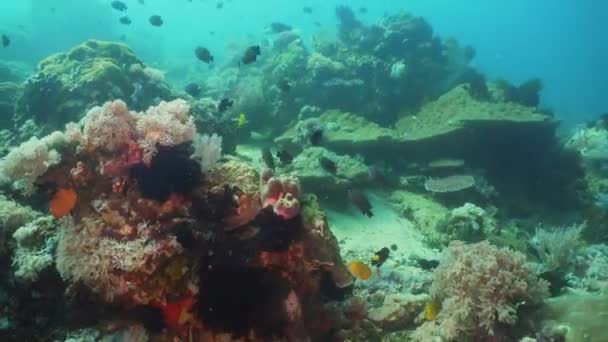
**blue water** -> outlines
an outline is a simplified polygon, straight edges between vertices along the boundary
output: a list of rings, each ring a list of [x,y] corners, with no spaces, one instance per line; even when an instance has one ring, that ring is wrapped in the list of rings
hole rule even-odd
[[[557,116],[569,125],[591,119],[608,110],[608,47],[605,36],[605,19],[608,12],[608,2],[599,0],[579,1],[534,0],[489,1],[483,0],[457,1],[449,0],[367,1],[363,0],[341,1],[314,0],[300,1],[274,0],[240,0],[224,1],[224,8],[217,10],[217,1],[146,0],[144,6],[134,0],[125,2],[131,8],[127,11],[134,24],[128,26],[119,25],[117,21],[124,14],[110,9],[109,0],[24,0],[20,1],[1,1],[0,6],[0,31],[11,33],[13,49],[0,50],[0,59],[20,59],[35,63],[50,53],[62,51],[89,38],[115,40],[123,37],[142,59],[148,63],[161,67],[175,61],[191,59],[192,46],[202,44],[213,51],[217,62],[221,64],[230,45],[235,43],[246,44],[259,42],[264,36],[264,27],[272,21],[282,21],[300,29],[307,38],[318,32],[330,34],[334,31],[336,22],[333,9],[336,5],[346,3],[353,8],[367,7],[368,13],[358,15],[363,22],[372,23],[379,21],[385,14],[406,10],[425,17],[440,36],[455,36],[461,43],[473,46],[478,54],[472,63],[491,79],[502,78],[517,83],[533,77],[540,77],[543,81],[542,104],[554,109]],[[147,18],[153,14],[160,14],[166,23],[160,29],[148,25]],[[307,15],[302,12],[303,5],[313,7],[313,14]]]

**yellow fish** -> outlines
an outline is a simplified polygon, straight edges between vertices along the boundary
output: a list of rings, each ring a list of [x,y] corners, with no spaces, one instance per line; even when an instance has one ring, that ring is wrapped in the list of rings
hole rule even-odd
[[[236,120],[237,126],[239,129],[247,123],[246,117],[244,113],[241,113]]]
[[[435,320],[441,308],[441,304],[437,299],[433,299],[425,304],[424,313],[424,319],[428,321],[430,321]]]
[[[361,280],[366,280],[370,278],[372,274],[372,270],[365,264],[359,261],[353,261],[347,265],[347,268],[352,275],[357,278]]]

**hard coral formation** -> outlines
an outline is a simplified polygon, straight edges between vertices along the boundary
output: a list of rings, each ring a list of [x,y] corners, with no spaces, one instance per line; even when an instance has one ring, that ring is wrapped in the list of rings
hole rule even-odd
[[[431,289],[431,296],[441,302],[441,309],[435,321],[426,322],[416,330],[414,338],[419,341],[430,341],[437,338],[442,338],[448,341],[475,340],[483,340],[489,338],[507,337],[510,332],[503,327],[513,326],[517,322],[520,306],[539,304],[548,294],[547,283],[539,279],[526,264],[524,255],[505,248],[498,248],[485,241],[468,245],[455,240],[450,246],[435,273],[435,277]]]
[[[123,98],[133,108],[140,110],[149,106],[158,98],[167,100],[171,97],[169,88],[145,72],[146,67],[125,44],[92,40],[88,40],[67,52],[59,53],[48,57],[39,64],[37,72],[27,80],[22,97],[18,102],[17,113],[20,117],[33,117],[39,123],[43,123],[54,128],[59,128],[71,121],[78,121],[80,115],[92,106],[99,105],[116,98]],[[143,96],[134,96],[137,90]]]

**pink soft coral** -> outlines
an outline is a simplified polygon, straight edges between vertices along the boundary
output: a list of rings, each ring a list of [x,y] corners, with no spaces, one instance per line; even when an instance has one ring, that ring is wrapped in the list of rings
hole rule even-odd
[[[427,322],[417,329],[414,335],[416,341],[431,341],[435,338],[440,337],[448,341],[462,341],[471,339],[481,341],[500,334],[497,328],[499,323],[513,325],[517,319],[517,307],[523,303],[531,304],[540,302],[548,295],[547,283],[538,279],[526,264],[524,255],[505,248],[497,248],[486,241],[468,245],[458,241],[453,241],[440,265],[435,271],[435,277],[430,294],[443,305],[435,321]]]
[[[95,150],[100,149],[109,152],[114,152],[127,145],[133,139],[133,124],[135,120],[134,113],[130,112],[123,100],[116,100],[111,102],[107,102],[101,107],[95,107],[88,112],[85,118],[82,132],[77,124],[71,123],[67,125],[67,134],[71,140],[76,141],[84,147]]]
[[[138,118],[136,125],[136,129],[138,137],[138,142],[143,152],[143,161],[148,164],[156,153],[158,145],[165,146],[172,146],[193,140],[196,130],[193,118],[189,114],[189,106],[185,100],[179,99],[168,102],[163,101],[158,105],[150,108]]]

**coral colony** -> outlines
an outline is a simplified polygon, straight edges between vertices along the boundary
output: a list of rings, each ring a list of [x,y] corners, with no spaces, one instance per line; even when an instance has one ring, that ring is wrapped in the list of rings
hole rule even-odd
[[[337,37],[315,36],[308,45],[299,30],[278,21],[270,25],[263,44],[227,44],[226,56],[199,45],[157,71],[138,58],[125,43],[90,40],[42,60],[32,75],[0,59],[0,223],[0,341],[321,341],[608,341],[605,325],[608,308],[608,125],[605,117],[581,127],[567,140],[558,136],[558,122],[540,104],[541,80],[533,79],[519,85],[489,80],[470,64],[476,52],[452,38],[440,38],[423,18],[404,13],[388,15],[374,25],[365,24],[348,6],[337,7]],[[106,6],[121,29],[144,25],[158,34],[178,23],[170,14],[148,14],[148,22],[127,15],[148,3],[113,1]],[[5,51],[24,43],[21,36],[3,39]],[[228,11],[236,2],[214,3],[216,11]],[[304,16],[312,16],[319,8],[305,7]]]

